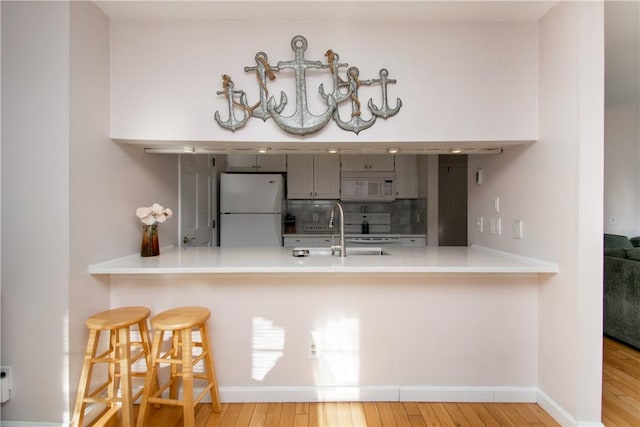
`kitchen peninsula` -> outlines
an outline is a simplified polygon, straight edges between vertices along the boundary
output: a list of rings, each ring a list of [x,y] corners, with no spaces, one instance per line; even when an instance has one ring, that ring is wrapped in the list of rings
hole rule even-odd
[[[143,258],[136,254],[89,265],[90,274],[111,284],[111,306],[146,305],[154,312],[181,305],[203,305],[212,311],[210,326],[222,401],[231,402],[335,401],[339,400],[525,402],[538,402],[536,375],[536,348],[538,292],[560,270],[556,264],[480,247],[411,247],[391,246],[382,248],[387,255],[365,255],[293,257],[293,247],[214,247],[162,248],[160,256]],[[309,341],[319,348],[318,358],[308,356]],[[464,356],[473,353],[473,360]]]

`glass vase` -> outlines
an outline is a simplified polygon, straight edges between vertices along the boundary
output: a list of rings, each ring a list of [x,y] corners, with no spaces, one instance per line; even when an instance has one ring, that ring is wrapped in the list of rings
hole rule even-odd
[[[141,252],[141,256],[144,257],[158,256],[160,253],[159,249],[158,232],[157,224],[153,224],[151,225],[143,225],[142,228],[143,232],[142,237]]]

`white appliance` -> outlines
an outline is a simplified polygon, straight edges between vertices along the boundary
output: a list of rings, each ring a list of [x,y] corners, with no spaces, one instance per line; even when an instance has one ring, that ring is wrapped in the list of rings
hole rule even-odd
[[[220,179],[220,246],[231,247],[254,246],[282,246],[282,221],[281,214],[283,191],[283,176],[279,174],[236,174],[222,173]]]
[[[391,201],[395,200],[394,178],[394,172],[343,172],[341,176],[341,200],[346,201]]]

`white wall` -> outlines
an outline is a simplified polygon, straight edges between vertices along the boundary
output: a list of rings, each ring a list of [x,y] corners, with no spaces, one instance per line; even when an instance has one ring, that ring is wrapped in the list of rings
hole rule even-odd
[[[389,78],[397,79],[397,84],[389,85],[389,103],[394,106],[397,96],[403,100],[402,111],[386,121],[380,120],[371,128],[357,135],[341,130],[332,122],[317,133],[303,137],[305,141],[423,141],[512,140],[537,138],[537,84],[536,63],[537,35],[535,22],[473,23],[385,23],[382,31],[379,26],[361,22],[242,22],[117,20],[112,23],[112,83],[111,134],[112,138],[133,139],[235,141],[284,141],[300,139],[280,130],[273,122],[251,119],[245,127],[233,133],[220,127],[212,118],[218,109],[224,121],[228,116],[225,98],[215,94],[221,87],[221,74],[228,74],[233,78],[236,88],[247,91],[249,104],[254,104],[258,95],[255,73],[244,73],[244,66],[254,66],[256,51],[267,52],[271,64],[292,59],[291,40],[295,34],[305,35],[309,45],[304,58],[311,60],[324,60],[324,54],[330,47],[340,55],[340,61],[359,68],[361,79],[377,78],[381,67],[389,70]],[[324,110],[316,90],[321,81],[330,92],[332,84],[326,71],[321,76],[311,69],[308,73],[308,95],[311,111],[317,114]],[[268,83],[269,93],[278,95],[282,89],[288,94],[289,102],[283,114],[291,114],[295,108],[292,71],[279,72],[276,81]],[[362,87],[359,94],[364,105],[371,96],[376,102],[380,97],[380,87]],[[370,113],[364,111],[363,118],[367,119]]]
[[[604,231],[608,233],[625,235],[629,237],[640,236],[640,170],[638,166],[640,158],[640,107],[631,105],[619,105],[605,108],[605,159],[604,170],[605,174],[604,201]]]
[[[606,233],[621,234],[631,237],[640,235],[640,171],[638,164],[640,157],[640,82],[638,78],[640,74],[640,4],[636,1],[625,2],[605,2],[605,52],[606,69],[605,78],[605,152],[604,229]]]
[[[272,275],[267,274],[180,278],[118,276],[112,277],[112,306],[145,304],[155,312],[182,305],[204,305],[213,312],[209,324],[212,335],[213,350],[222,399],[279,399],[286,393],[291,399],[340,400],[342,395],[322,388],[351,387],[358,392],[344,396],[353,400],[379,398],[398,399],[397,387],[417,387],[422,400],[445,395],[445,386],[454,387],[453,393],[458,399],[486,397],[485,390],[513,387],[510,397],[522,399],[537,382],[537,302],[538,280],[536,275],[434,275],[421,277],[413,275]],[[307,360],[307,343],[310,336],[315,336],[321,352],[321,360]]]
[[[63,3],[2,2],[2,124],[2,313],[2,363],[13,367],[12,399],[1,407],[3,420],[45,421],[62,421],[66,400],[67,375],[66,342],[69,278],[69,142],[69,4]],[[38,364],[33,361],[44,357]]]
[[[109,279],[93,277],[87,273],[87,265],[93,262],[139,251],[141,232],[135,209],[157,201],[175,209],[178,205],[177,160],[175,156],[148,156],[140,148],[122,147],[109,139],[109,21],[91,2],[2,2],[2,123],[2,225],[2,321],[2,363],[13,366],[12,399],[2,406],[2,420],[60,423],[67,421],[73,404],[87,335],[84,320],[93,312],[110,307]],[[170,220],[161,227],[161,245],[177,244],[177,221]],[[33,364],[36,357],[46,357],[42,363]]]
[[[602,258],[603,116],[603,20],[602,5],[595,3],[572,3],[555,6],[540,22],[539,63],[540,140],[531,146],[507,149],[502,155],[471,157],[469,164],[469,242],[558,262],[561,273],[541,280],[539,296],[538,326],[539,330],[539,387],[574,419],[583,422],[600,422],[602,307]],[[516,218],[524,220],[524,236],[522,240],[512,238],[512,223]],[[490,217],[502,218],[503,234],[499,236],[489,234]],[[484,171],[484,185],[475,185],[473,178],[478,167]],[[479,215],[485,218],[485,229],[483,233],[476,232],[475,220]],[[500,197],[500,213],[492,213],[491,200]]]
[[[70,341],[70,404],[74,403],[77,384],[87,337],[84,321],[91,314],[109,308],[109,282],[104,278],[88,276],[87,265],[96,261],[138,251],[141,235],[140,223],[135,216],[135,209],[140,206],[150,206],[154,201],[177,209],[177,162],[175,156],[147,156],[139,149],[119,146],[108,138],[109,123],[110,29],[109,19],[91,2],[73,2],[71,8],[71,49],[70,92],[71,96],[70,149],[70,290],[69,295]],[[177,220],[161,226],[161,245],[177,244]]]

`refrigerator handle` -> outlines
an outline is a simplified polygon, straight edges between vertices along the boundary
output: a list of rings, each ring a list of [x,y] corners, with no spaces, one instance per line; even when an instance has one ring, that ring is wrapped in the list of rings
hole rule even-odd
[[[276,233],[279,239],[282,240],[282,219],[281,215],[274,215],[273,214],[276,232]],[[282,241],[281,244],[282,246]]]

